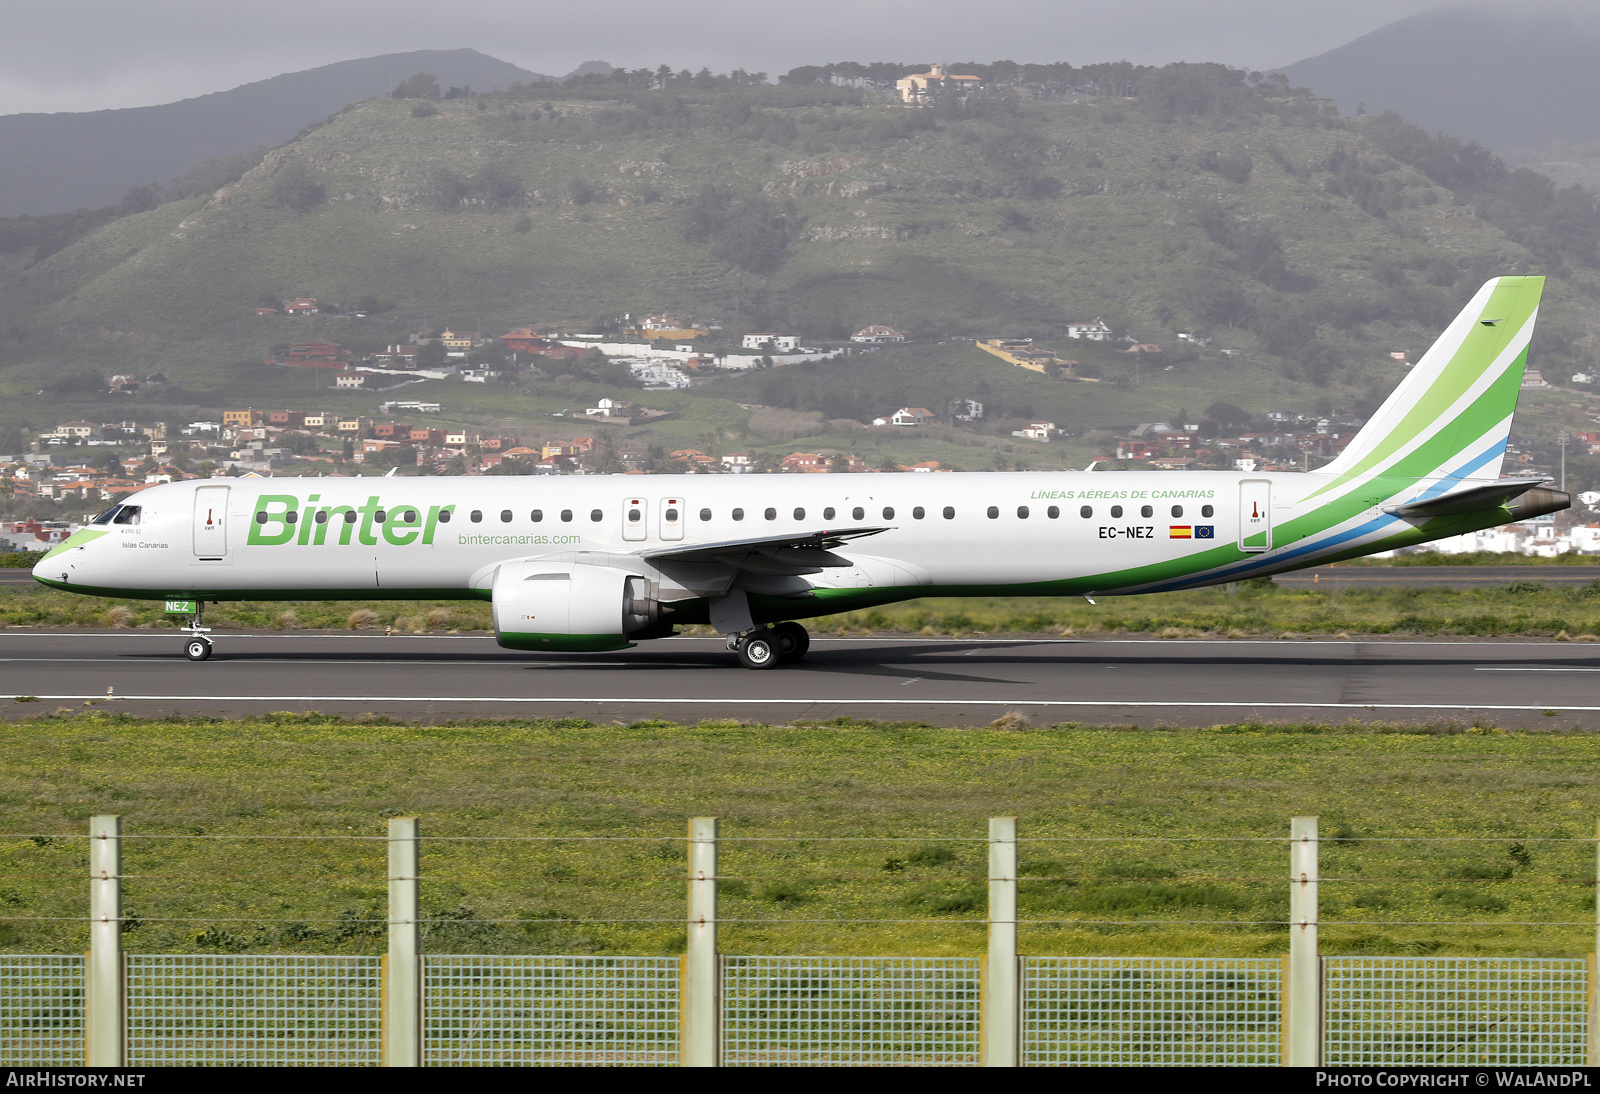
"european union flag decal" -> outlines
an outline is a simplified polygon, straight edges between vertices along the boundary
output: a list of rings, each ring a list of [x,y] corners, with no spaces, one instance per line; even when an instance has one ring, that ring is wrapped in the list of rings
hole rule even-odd
[[[1214,539],[1214,526],[1210,525],[1196,525],[1193,530],[1195,539]]]

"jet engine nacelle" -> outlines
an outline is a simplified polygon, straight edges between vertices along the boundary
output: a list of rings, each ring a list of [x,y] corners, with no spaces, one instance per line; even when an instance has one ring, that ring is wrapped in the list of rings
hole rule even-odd
[[[493,620],[498,644],[511,649],[581,652],[614,650],[630,647],[629,636],[651,637],[661,614],[660,604],[649,596],[650,582],[644,577],[611,567],[533,560],[516,560],[499,564],[491,585]]]

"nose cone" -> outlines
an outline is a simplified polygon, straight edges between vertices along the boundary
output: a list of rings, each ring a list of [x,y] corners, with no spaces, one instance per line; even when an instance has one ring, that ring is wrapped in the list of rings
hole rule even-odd
[[[45,584],[60,587],[69,580],[70,569],[66,564],[63,547],[58,545],[49,552],[34,565],[31,572],[35,580]]]
[[[106,535],[105,529],[84,528],[76,532],[70,537],[53,548],[32,568],[32,575],[38,582],[58,588],[66,588],[73,584],[77,558],[82,555],[81,548]]]

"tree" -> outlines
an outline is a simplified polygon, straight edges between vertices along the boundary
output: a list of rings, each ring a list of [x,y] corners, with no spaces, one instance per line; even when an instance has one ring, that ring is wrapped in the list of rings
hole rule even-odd
[[[1224,428],[1244,428],[1250,424],[1251,418],[1249,412],[1231,403],[1223,401],[1218,401],[1208,406],[1204,412],[1206,418],[1213,420]]]
[[[400,82],[391,93],[393,99],[414,99],[437,100],[441,97],[438,79],[431,74],[419,72]]]
[[[147,185],[135,185],[130,187],[120,203],[121,212],[125,215],[142,212],[154,208],[161,203],[162,197],[161,186],[156,182],[152,182]]]
[[[789,218],[759,194],[739,192],[728,186],[708,185],[703,187],[687,211],[683,231],[685,241],[691,244],[708,244],[715,256],[731,265],[752,273],[769,274],[775,272],[786,258],[791,236]]]
[[[303,164],[292,164],[283,170],[273,184],[271,195],[275,203],[298,213],[305,213],[322,204],[326,198],[326,190],[323,184],[314,179]]]

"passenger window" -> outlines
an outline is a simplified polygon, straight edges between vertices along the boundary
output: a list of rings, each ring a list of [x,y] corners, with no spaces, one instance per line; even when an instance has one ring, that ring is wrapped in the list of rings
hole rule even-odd
[[[1113,518],[1119,518],[1123,516],[1123,507],[1119,505],[1113,505],[1110,509],[1110,516]]]
[[[418,513],[413,510],[409,510],[402,513],[399,518],[400,522],[406,524],[415,524],[418,520]]]
[[[123,505],[112,520],[112,524],[123,525],[132,525],[136,526],[140,524],[141,506]],[[293,511],[286,516],[293,517]]]
[[[1183,516],[1184,510],[1181,505],[1174,505],[1171,510],[1172,518],[1180,518]]]
[[[925,510],[922,506],[913,507],[912,514],[912,518],[919,520],[924,519],[925,515]]]
[[[511,510],[503,510],[500,514],[500,519],[502,523],[507,523],[511,522],[513,518],[513,514]]]
[[[1087,519],[1092,518],[1093,514],[1092,506],[1082,506],[1080,509],[1080,517]]]
[[[797,521],[803,521],[805,518],[806,510],[803,508],[796,507],[793,512],[793,518]]]
[[[328,512],[326,509],[319,509],[315,514],[314,521],[318,524],[327,524]]]
[[[573,514],[571,510],[562,510],[560,516],[562,522],[571,522],[573,518]]]
[[[665,514],[666,521],[670,523],[675,523],[679,521],[679,511],[675,508],[669,508]]]
[[[590,518],[592,522],[598,523],[603,520],[603,511],[599,509],[593,509],[590,514]]]
[[[449,523],[452,518],[452,511],[449,507],[440,510],[437,518],[439,523],[444,524]]]
[[[1029,519],[1030,511],[1028,506],[1019,506],[1017,510],[1017,515],[1019,519]]]
[[[642,519],[641,511],[637,508],[632,508],[628,511],[627,520],[631,523],[638,524]]]
[[[731,513],[732,519],[735,521],[741,521],[744,519],[745,513],[742,508],[734,508]]]
[[[472,510],[469,515],[470,522],[477,523],[482,522],[483,515],[481,510]]]
[[[863,507],[856,507],[852,509],[852,519],[859,521],[865,519],[865,512]]]
[[[1056,506],[1050,506],[1047,510],[1047,517],[1050,519],[1058,519],[1060,515],[1060,509]]]
[[[386,510],[379,509],[374,512],[373,518],[375,523],[381,524],[385,522],[387,517]]]
[[[882,511],[883,519],[890,520],[894,518],[895,514],[895,509],[892,507],[884,507]]]
[[[297,511],[291,509],[284,514],[284,522],[291,525],[297,523],[298,515]]]
[[[1153,509],[1150,505],[1141,506],[1141,516],[1145,518],[1149,518],[1153,516]]]
[[[344,519],[347,524],[355,524],[358,520],[356,510],[350,509],[346,509],[343,515]],[[481,513],[474,512],[474,519],[481,519]]]
[[[823,512],[823,520],[833,520],[836,515],[836,510],[832,507],[826,507]]]
[[[712,511],[708,508],[704,508],[699,511],[699,519],[703,522],[709,522],[712,518]]]
[[[777,512],[775,508],[769,508],[764,509],[764,518],[769,521],[775,520],[777,516]]]
[[[999,508],[996,506],[989,506],[987,509],[987,515],[989,519],[998,519],[999,513]]]
[[[543,516],[542,510],[536,509],[531,511],[530,518],[533,523],[538,523],[542,522]]]
[[[955,507],[947,506],[943,508],[943,516],[945,520],[954,519],[956,512],[954,508]]]
[[[258,511],[255,516],[256,523],[259,525],[263,525],[268,522],[269,516],[265,511]]]
[[[1201,513],[1204,518],[1211,518],[1214,514],[1214,507],[1209,504],[1202,506]]]

